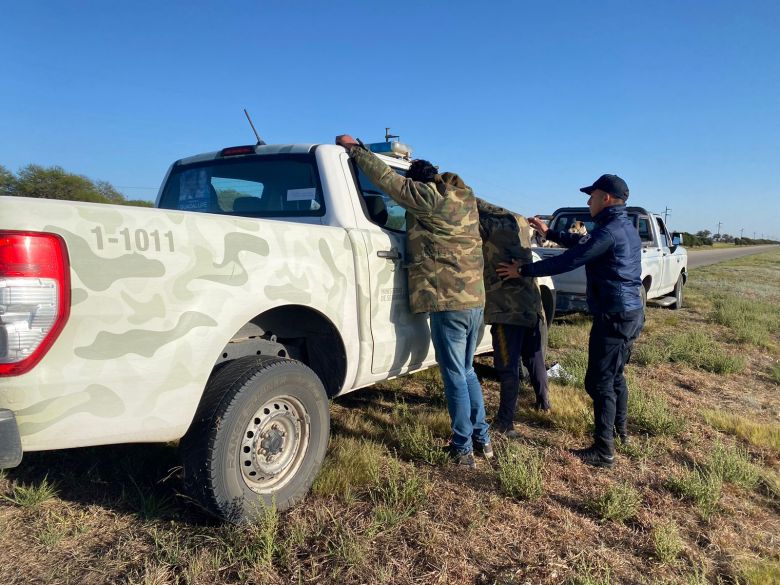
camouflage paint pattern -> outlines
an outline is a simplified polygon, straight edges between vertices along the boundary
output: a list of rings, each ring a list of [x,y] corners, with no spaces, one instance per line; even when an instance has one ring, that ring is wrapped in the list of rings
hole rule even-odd
[[[536,278],[522,278],[503,280],[495,273],[499,263],[519,259],[523,264],[533,262],[531,247],[531,227],[525,218],[481,199],[477,199],[480,225],[480,233],[484,243],[482,248],[485,264],[484,277],[486,292],[486,300],[484,316],[486,323],[507,324],[531,327],[535,326],[540,318],[544,319],[544,314],[540,290]]]
[[[341,228],[173,211],[0,196],[0,228],[58,233],[66,240],[70,263],[72,297],[70,318],[54,345],[35,368],[20,376],[0,378],[0,407],[15,411],[25,451],[136,441],[168,441],[182,436],[189,425],[212,368],[224,346],[244,324],[263,311],[282,305],[303,304],[327,316],[343,336],[346,347],[358,344],[354,256],[347,232]]]
[[[483,264],[476,199],[471,189],[454,173],[437,174],[435,182],[423,183],[402,177],[372,153],[359,146],[351,149],[351,156],[371,181],[407,210],[407,258],[410,304],[413,313],[463,309],[483,306],[485,301],[483,277]]]

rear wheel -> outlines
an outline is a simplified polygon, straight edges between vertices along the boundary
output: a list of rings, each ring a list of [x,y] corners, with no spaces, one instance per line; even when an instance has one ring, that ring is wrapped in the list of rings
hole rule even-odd
[[[671,308],[676,310],[682,308],[683,304],[683,295],[684,279],[682,274],[680,274],[676,283],[673,293],[675,299],[674,303],[670,305]]]
[[[234,522],[250,521],[262,512],[263,507],[275,506],[279,510],[286,509],[304,497],[314,480],[324,458],[329,436],[329,414],[327,394],[317,375],[302,363],[290,359],[265,356],[255,357],[239,358],[223,367],[210,381],[194,421],[180,445],[184,467],[185,489],[207,510],[223,519]]]
[[[647,290],[644,285],[641,285],[640,290],[641,302],[643,311],[646,311],[647,297]]]

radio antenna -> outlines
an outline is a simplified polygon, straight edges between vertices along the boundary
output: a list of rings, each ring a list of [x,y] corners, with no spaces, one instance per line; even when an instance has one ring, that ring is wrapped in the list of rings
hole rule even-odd
[[[397,135],[390,134],[390,128],[386,126],[385,138],[386,142],[389,142],[394,138],[398,139],[401,136]]]
[[[258,146],[262,145],[266,145],[266,144],[261,138],[256,129],[246,108],[243,109],[243,110],[250,125],[257,139],[257,144]]]

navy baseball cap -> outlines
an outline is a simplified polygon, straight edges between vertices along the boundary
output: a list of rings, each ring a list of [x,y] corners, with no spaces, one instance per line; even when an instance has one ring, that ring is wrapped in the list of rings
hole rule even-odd
[[[615,197],[623,200],[627,200],[629,195],[629,189],[625,181],[617,175],[609,174],[604,174],[595,181],[593,185],[581,188],[580,191],[589,195],[594,191],[598,189],[606,192]]]

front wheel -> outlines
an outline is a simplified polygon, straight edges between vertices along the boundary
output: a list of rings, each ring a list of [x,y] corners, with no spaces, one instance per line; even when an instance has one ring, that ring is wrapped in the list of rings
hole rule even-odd
[[[223,519],[234,522],[250,521],[262,513],[263,507],[275,506],[279,510],[285,509],[302,499],[315,479],[324,458],[329,436],[329,412],[327,395],[321,382],[314,372],[302,363],[290,359],[265,356],[239,358],[225,366],[210,380],[195,419],[180,445],[184,467],[185,489],[207,510]]]
[[[676,283],[673,293],[675,300],[670,306],[671,308],[676,310],[682,308],[683,304],[683,295],[684,279],[682,274],[680,274]]]

